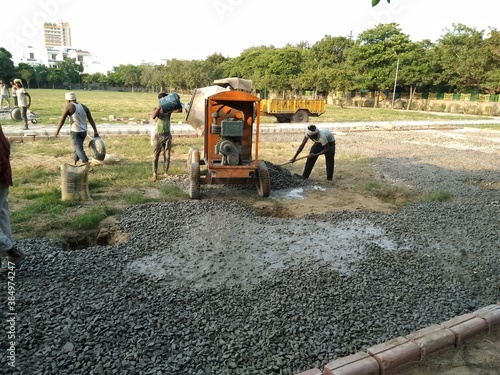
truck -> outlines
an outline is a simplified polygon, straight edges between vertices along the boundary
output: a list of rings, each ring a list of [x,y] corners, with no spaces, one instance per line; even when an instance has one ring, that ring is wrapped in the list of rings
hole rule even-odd
[[[309,121],[309,117],[318,117],[326,111],[326,99],[261,99],[260,104],[260,108],[261,116],[274,116],[279,123],[291,122],[298,123],[304,123]]]
[[[274,116],[279,123],[293,122],[296,123],[304,123],[309,121],[309,117],[318,117],[326,111],[326,99],[292,98],[294,99],[264,98],[261,97],[259,107],[261,116]],[[232,77],[214,80],[214,84],[227,89],[242,91],[249,93],[252,91],[252,81],[250,80]]]

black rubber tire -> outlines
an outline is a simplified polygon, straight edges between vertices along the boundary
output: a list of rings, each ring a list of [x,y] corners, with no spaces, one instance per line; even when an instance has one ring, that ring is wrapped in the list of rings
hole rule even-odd
[[[192,162],[191,165],[189,176],[190,182],[189,190],[189,194],[190,198],[195,199],[199,199],[200,197],[200,166],[198,162]]]
[[[295,123],[303,123],[308,122],[309,115],[307,111],[305,110],[298,110],[293,116],[292,121]]]
[[[259,161],[258,163],[258,167],[257,171],[258,177],[257,191],[260,196],[263,197],[269,197],[270,193],[270,177],[268,168],[264,161]]]
[[[91,148],[93,158],[97,160],[102,161],[105,159],[106,153],[106,148],[104,143],[101,137],[95,137],[90,140],[89,145],[90,150]]]
[[[12,109],[10,113],[11,115],[12,120],[17,121],[23,120],[22,119],[20,108],[16,107]]]

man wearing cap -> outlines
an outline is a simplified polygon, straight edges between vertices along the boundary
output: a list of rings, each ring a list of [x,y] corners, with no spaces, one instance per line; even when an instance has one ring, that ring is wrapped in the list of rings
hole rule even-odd
[[[309,156],[307,158],[303,173],[301,177],[305,179],[308,179],[319,155],[325,154],[327,180],[332,182],[334,171],[335,143],[334,135],[327,129],[323,128],[319,128],[312,124],[308,126],[301,144],[297,150],[294,156],[290,161],[291,163],[295,162],[297,157],[302,151],[305,145],[309,139],[313,141],[313,144],[310,150]]]
[[[59,121],[58,127],[54,136],[58,137],[60,130],[64,124],[67,117],[70,119],[70,133],[74,146],[74,158],[75,166],[79,160],[84,164],[90,162],[83,148],[83,143],[87,135],[88,128],[87,123],[87,119],[93,129],[94,133],[94,137],[99,137],[95,122],[88,107],[81,103],[77,102],[76,96],[74,92],[69,92],[64,95],[67,102],[66,106]]]
[[[28,131],[28,120],[27,111],[31,104],[31,96],[23,86],[21,79],[14,79],[14,84],[16,87],[16,91],[18,106],[20,110],[22,118],[24,122],[24,129]]]

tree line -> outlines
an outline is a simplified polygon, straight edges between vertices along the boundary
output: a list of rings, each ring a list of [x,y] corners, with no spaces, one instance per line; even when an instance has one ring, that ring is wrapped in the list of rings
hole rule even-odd
[[[416,92],[468,92],[492,94],[500,94],[500,33],[496,29],[480,30],[461,24],[454,24],[435,42],[428,40],[413,42],[394,22],[378,25],[359,34],[357,38],[325,35],[321,40],[311,45],[307,42],[277,48],[273,46],[261,46],[248,48],[237,57],[229,58],[216,53],[203,60],[187,60],[171,59],[164,65],[119,65],[106,74],[84,74],[82,64],[70,58],[60,62],[54,67],[21,63],[16,67],[9,52],[0,47],[0,71],[5,81],[17,75],[24,79],[30,87],[59,88],[65,85],[89,89],[93,88],[122,87],[132,91],[137,90],[192,92],[195,88],[209,86],[216,79],[235,76],[252,80],[256,91],[267,92],[291,93],[305,90],[324,93],[360,91],[365,90],[375,93],[394,88],[397,68],[397,91],[407,93],[411,96]]]

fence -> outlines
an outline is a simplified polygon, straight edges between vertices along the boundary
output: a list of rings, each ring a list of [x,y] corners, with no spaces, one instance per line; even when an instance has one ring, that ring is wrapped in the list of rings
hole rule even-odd
[[[423,99],[436,100],[451,100],[460,101],[483,102],[499,102],[500,94],[490,94],[468,93],[414,93],[413,99],[419,100]],[[351,98],[359,97],[364,98],[373,98],[374,96],[373,92],[365,91],[350,92]],[[388,93],[380,92],[380,96],[379,100],[392,99],[392,93]],[[403,99],[409,99],[409,93],[396,93],[396,98]],[[341,97],[341,92],[336,95]]]

